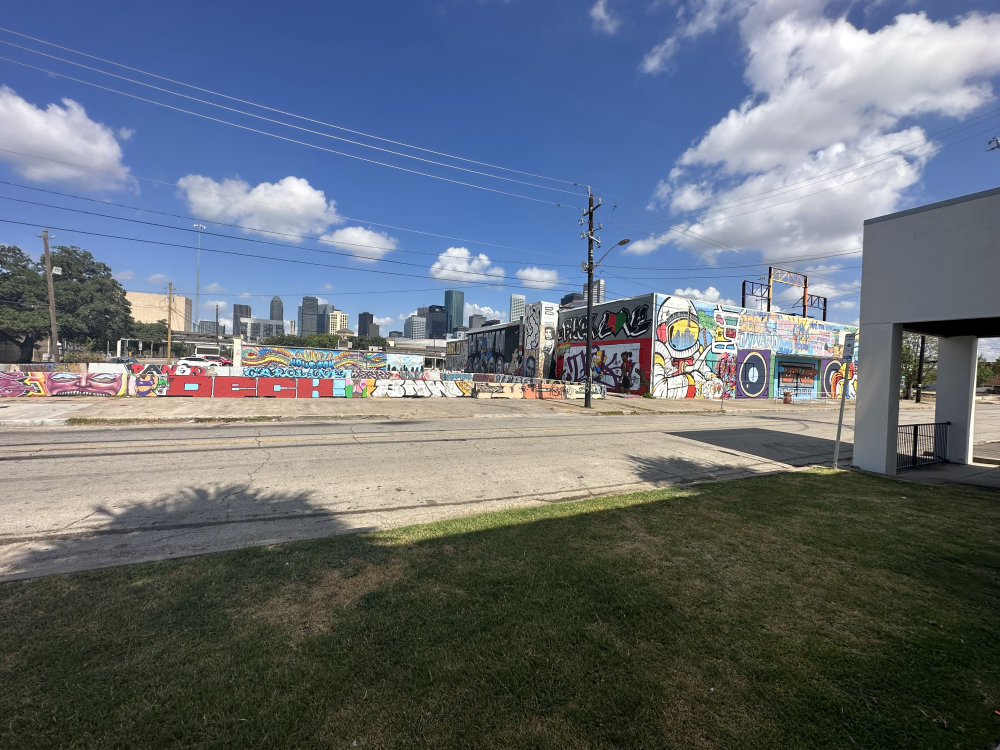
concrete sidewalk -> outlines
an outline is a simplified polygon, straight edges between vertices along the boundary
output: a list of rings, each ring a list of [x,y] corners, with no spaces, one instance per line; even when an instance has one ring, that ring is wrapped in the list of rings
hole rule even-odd
[[[96,423],[121,420],[132,422],[171,423],[201,420],[231,420],[235,421],[274,420],[279,421],[349,419],[426,419],[523,415],[527,417],[558,413],[587,416],[713,413],[742,414],[772,411],[791,413],[814,409],[835,413],[840,403],[832,401],[795,402],[789,406],[774,400],[728,400],[724,404],[717,401],[633,398],[610,393],[606,399],[594,399],[592,409],[586,410],[583,400],[486,399],[464,398],[290,399],[252,398],[242,399],[163,397],[154,398],[38,397],[0,400],[0,426],[64,424],[70,419],[92,420]],[[846,421],[853,422],[853,403],[848,401]]]

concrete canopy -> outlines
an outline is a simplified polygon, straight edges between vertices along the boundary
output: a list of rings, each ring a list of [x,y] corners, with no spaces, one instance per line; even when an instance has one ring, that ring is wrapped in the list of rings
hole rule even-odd
[[[904,330],[940,337],[935,422],[950,422],[945,459],[960,463],[971,463],[973,412],[978,338],[1000,336],[1000,188],[997,188],[865,221],[860,324],[859,359],[864,365],[857,403],[854,461],[859,468],[894,475],[896,464],[902,334]]]

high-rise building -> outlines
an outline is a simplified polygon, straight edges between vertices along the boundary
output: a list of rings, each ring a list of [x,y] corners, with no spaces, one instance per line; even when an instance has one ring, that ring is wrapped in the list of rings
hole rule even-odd
[[[302,304],[299,308],[298,323],[298,327],[299,335],[304,337],[313,334],[318,333],[318,298],[311,296],[306,296],[302,298]]]
[[[365,337],[371,336],[370,329],[373,325],[374,316],[369,312],[361,312],[358,317],[358,336]]]
[[[198,322],[197,331],[206,334],[216,334],[216,320],[202,320]],[[220,323],[218,326],[218,333],[221,335],[225,335],[226,326]]]
[[[426,338],[426,319],[420,316],[414,315],[410,315],[404,323],[404,338],[417,339]]]
[[[597,304],[604,303],[605,299],[605,281],[602,279],[595,279],[593,285],[593,304]],[[584,302],[586,302],[587,287],[586,282],[582,288],[583,290]]]
[[[456,328],[462,325],[464,313],[464,292],[457,290],[446,290],[445,295],[446,323],[446,333],[450,333],[454,332]]]
[[[523,319],[525,310],[525,296],[521,294],[512,294],[510,298],[510,313],[509,322],[517,322]]]
[[[469,330],[473,330],[484,326],[486,319],[484,315],[478,314],[474,314],[469,316],[468,322],[468,326]]]
[[[242,325],[244,332],[244,336],[248,341],[259,342],[269,338],[284,335],[284,320],[280,319],[275,320],[254,318],[242,319]]]
[[[380,337],[380,326],[373,323],[369,325],[368,330],[367,336],[370,338],[376,338]]]
[[[279,296],[274,296],[271,301],[270,306],[270,320],[284,320],[283,303]]]
[[[586,302],[586,296],[585,292],[572,292],[563,296],[560,303],[562,307],[573,307]]]
[[[317,304],[317,333],[323,334],[332,332],[329,327],[329,314],[336,309],[334,305],[326,303],[321,304]]]
[[[349,329],[349,316],[345,313],[332,306],[332,309],[327,312],[325,330],[320,332],[335,333]]]
[[[388,338],[393,339],[404,338],[403,331],[393,330],[388,333]]]
[[[252,316],[251,307],[248,305],[238,304],[234,304],[233,309],[233,328],[234,336],[238,335],[242,337],[246,335],[245,324]]]
[[[427,328],[426,333],[427,338],[443,339],[446,337],[447,325],[447,321],[446,308],[442,305],[431,305],[427,307],[426,324]]]

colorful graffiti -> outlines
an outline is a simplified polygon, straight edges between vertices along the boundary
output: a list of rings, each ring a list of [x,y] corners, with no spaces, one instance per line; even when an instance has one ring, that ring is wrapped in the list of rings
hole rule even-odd
[[[520,374],[522,363],[520,353],[520,324],[515,323],[487,329],[474,331],[468,334],[468,359],[466,371],[471,373]]]
[[[545,379],[554,377],[555,363],[554,358],[556,339],[556,329],[558,322],[558,306],[553,303],[539,302],[528,305],[525,310],[524,327],[524,354],[522,374],[528,377]]]
[[[125,373],[100,373],[51,371],[41,372],[8,371],[0,374],[0,396],[14,397],[25,396],[98,396],[105,397],[123,395],[127,384]]]
[[[475,398],[484,399],[535,399],[539,400],[552,399],[584,399],[586,384],[574,384],[555,381],[540,381],[525,383],[472,381],[472,394]],[[595,383],[592,387],[591,393],[594,398],[606,398],[606,389],[602,386]]]
[[[290,348],[244,345],[241,352],[242,374],[249,377],[306,377],[331,378],[341,376],[346,372],[377,372],[383,375],[390,372],[402,374],[419,375],[423,370],[423,357],[419,355],[393,354],[347,350],[331,350],[300,348]]]

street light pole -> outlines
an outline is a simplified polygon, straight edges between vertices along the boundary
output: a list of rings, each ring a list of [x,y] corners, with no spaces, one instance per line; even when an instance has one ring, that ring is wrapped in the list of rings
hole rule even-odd
[[[50,360],[56,364],[60,362],[55,302],[53,276],[53,271],[49,246],[49,232],[46,228],[42,234],[44,250],[44,264],[46,276],[50,322],[50,343],[49,350]]]
[[[195,320],[192,323],[193,330],[197,330],[197,321],[200,315],[200,260],[201,238],[201,232],[207,228],[202,224],[195,224],[192,226],[196,229],[198,236],[198,242],[196,266],[196,295],[194,316]]]

